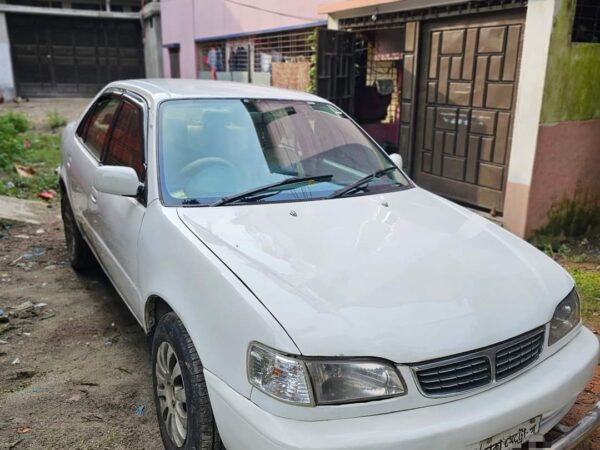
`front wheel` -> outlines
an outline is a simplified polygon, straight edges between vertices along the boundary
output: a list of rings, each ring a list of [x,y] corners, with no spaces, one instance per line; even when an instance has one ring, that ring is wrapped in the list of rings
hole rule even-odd
[[[153,380],[155,402],[161,435],[165,449],[170,450],[180,449],[193,450],[225,450],[219,435],[214,418],[203,373],[203,366],[188,333],[175,313],[169,312],[161,318],[154,333],[152,345]]]

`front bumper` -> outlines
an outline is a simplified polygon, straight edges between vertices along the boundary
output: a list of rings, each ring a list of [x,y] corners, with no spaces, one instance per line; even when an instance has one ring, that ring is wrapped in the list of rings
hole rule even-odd
[[[565,429],[563,435],[551,443],[550,450],[570,450],[575,448],[587,438],[600,424],[600,402],[597,402],[595,406],[579,423],[572,427]]]
[[[210,397],[220,434],[228,450],[280,450],[284,449],[325,450],[398,450],[415,450],[479,448],[480,441],[509,429],[533,417],[543,414],[541,432],[545,433],[559,421],[594,374],[598,361],[598,339],[584,327],[573,340],[551,357],[509,382],[478,394],[459,400],[433,406],[373,416],[334,420],[304,421],[281,418],[266,412],[230,388],[210,372],[204,371]],[[574,428],[570,433],[577,433],[578,442],[598,423],[596,418],[590,425],[580,429]],[[562,445],[555,450],[572,448]]]

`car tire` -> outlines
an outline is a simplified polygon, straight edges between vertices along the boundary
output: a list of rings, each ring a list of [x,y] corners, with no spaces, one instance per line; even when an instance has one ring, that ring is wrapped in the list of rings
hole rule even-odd
[[[166,450],[225,450],[217,429],[210,402],[203,372],[203,366],[190,337],[178,316],[170,311],[161,318],[155,329],[152,341],[152,362],[154,397],[162,440]]]
[[[69,260],[73,269],[79,272],[87,271],[95,262],[95,258],[87,243],[83,238],[76,222],[74,216],[68,197],[63,189],[61,197],[61,212],[66,243]]]

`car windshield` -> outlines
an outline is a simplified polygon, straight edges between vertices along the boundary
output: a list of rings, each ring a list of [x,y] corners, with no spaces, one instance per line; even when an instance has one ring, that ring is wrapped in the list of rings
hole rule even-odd
[[[409,182],[376,145],[338,108],[326,103],[301,101],[226,99],[212,100],[169,100],[161,105],[159,121],[159,160],[162,198],[166,205],[215,205],[310,200],[341,196],[360,195],[402,189],[409,186]]]

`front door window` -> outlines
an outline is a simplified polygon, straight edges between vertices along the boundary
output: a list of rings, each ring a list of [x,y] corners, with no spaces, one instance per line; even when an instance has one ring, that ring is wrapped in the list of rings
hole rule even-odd
[[[141,182],[143,178],[143,150],[142,127],[142,117],[141,112],[137,106],[125,101],[116,119],[104,163],[107,165],[117,165],[131,167],[135,170]]]

